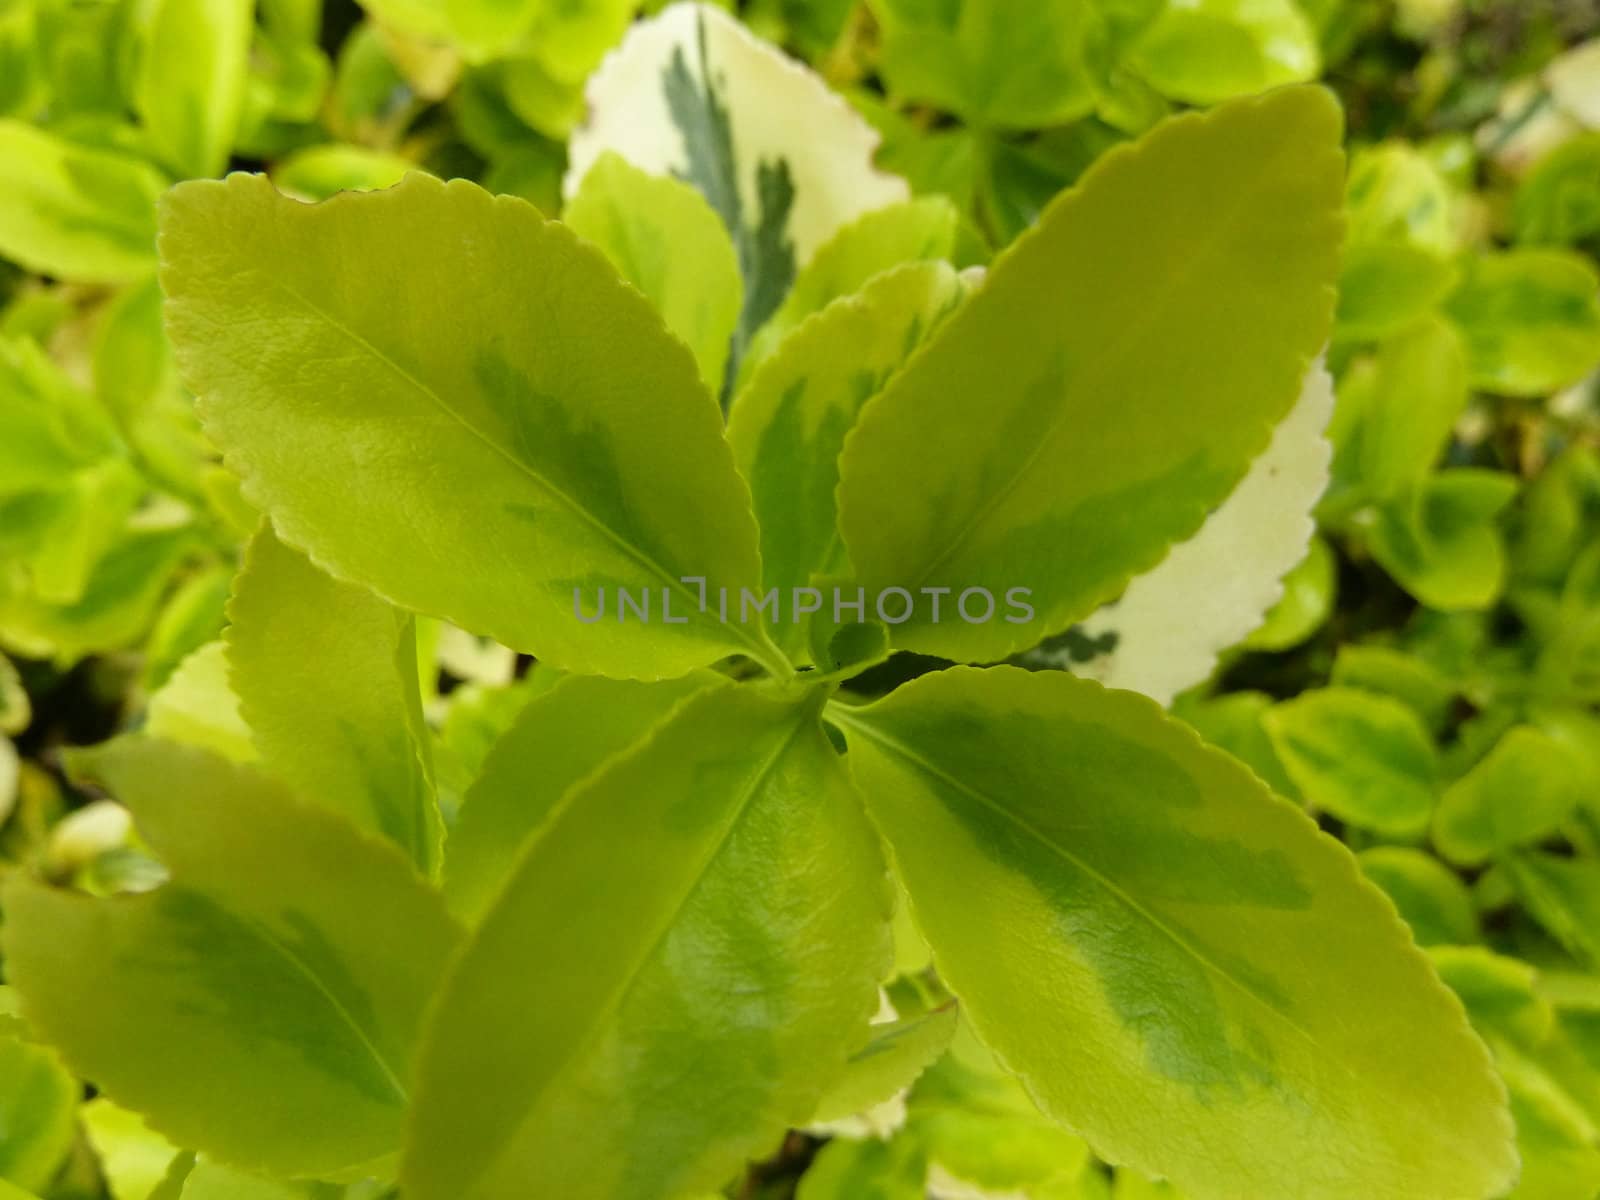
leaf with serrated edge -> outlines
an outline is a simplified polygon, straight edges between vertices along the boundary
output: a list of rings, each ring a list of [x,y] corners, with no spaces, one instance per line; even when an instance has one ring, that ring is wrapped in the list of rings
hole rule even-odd
[[[1327,484],[1331,450],[1323,434],[1333,407],[1332,380],[1320,364],[1306,376],[1298,403],[1275,431],[1266,450],[1252,464],[1246,476],[1192,538],[1173,548],[1157,567],[1135,578],[1117,602],[1100,610],[1083,623],[1083,633],[1093,640],[1115,633],[1115,649],[1083,666],[1078,672],[1112,687],[1139,691],[1165,705],[1179,692],[1207,678],[1221,653],[1256,630],[1283,594],[1283,579],[1304,557],[1316,525],[1311,512]]]
[[[422,1014],[458,936],[440,901],[392,846],[357,834],[342,817],[302,804],[261,774],[194,749],[134,738],[86,753],[84,765],[130,808],[146,841],[170,871],[170,882],[146,894],[99,900],[45,886],[18,872],[4,887],[6,963],[28,1019],[80,1074],[174,1142],[244,1167],[312,1177],[375,1173],[397,1149],[410,1092],[409,1069]]]
[[[45,1188],[54,1178],[74,1141],[76,1107],[81,1088],[59,1061],[54,1051],[12,1032],[0,1034],[0,1177],[31,1188]]]
[[[783,303],[752,340],[744,364],[745,383],[753,366],[772,354],[805,319],[840,297],[861,291],[873,277],[908,262],[948,260],[955,248],[959,214],[947,198],[936,194],[870,211],[838,229],[801,270]]]
[[[888,845],[938,967],[978,1033],[1025,1082],[1042,1109],[1084,1135],[1105,1159],[1167,1177],[1196,1200],[1267,1196],[1280,1200],[1454,1200],[1498,1194],[1516,1170],[1503,1091],[1455,999],[1442,987],[1380,891],[1361,879],[1352,856],[1232,759],[1210,748],[1147,699],[1058,673],[958,668],[922,677],[868,708],[829,708],[849,739],[851,768]]]
[[[572,134],[564,193],[570,198],[601,153],[614,151],[646,172],[683,178],[698,188],[722,218],[738,251],[746,291],[735,353],[778,307],[799,269],[840,226],[865,212],[910,198],[903,179],[877,170],[872,162],[879,135],[812,71],[756,37],[728,13],[707,4],[679,3],[638,24],[586,84],[588,121]]]
[[[897,647],[969,661],[1002,658],[1081,619],[1197,530],[1210,510],[1231,492],[1291,406],[1331,324],[1341,223],[1340,117],[1336,102],[1320,88],[1296,87],[1165,122],[1136,144],[1106,153],[991,269],[984,284],[863,413],[840,458],[839,510],[845,545],[869,597],[885,588],[950,589],[938,619],[929,596],[894,634]],[[963,590],[986,588],[1000,611],[962,620],[953,611]],[[1031,588],[1034,619],[1002,614],[1001,598],[1016,588]]]
[[[81,1106],[80,1117],[84,1132],[115,1200],[148,1200],[158,1187],[180,1151],[148,1127],[139,1115],[119,1107],[103,1095]]]
[[[181,185],[163,202],[161,246],[168,327],[206,430],[281,539],[339,578],[363,582],[403,608],[434,615],[566,669],[647,678],[674,676],[738,651],[777,662],[760,629],[720,623],[682,576],[705,577],[708,588],[753,586],[759,573],[756,527],[711,402],[688,352],[596,251],[519,199],[493,196],[470,183],[414,175],[387,192],[346,193],[313,207],[283,198],[260,176]],[[649,596],[654,620],[615,622],[618,587]],[[591,616],[602,586],[612,602],[604,626],[586,626],[575,617],[575,588]],[[661,620],[663,595],[670,595],[675,624]]]
[[[792,1125],[808,1120],[823,1090],[865,1037],[889,955],[889,895],[880,852],[836,754],[814,718],[814,700],[780,703],[747,686],[728,685],[694,696],[640,746],[573,790],[528,846],[512,877],[454,966],[429,1024],[402,1176],[412,1200],[523,1200],[534,1195],[576,1200],[661,1200],[715,1187]]]
[[[246,763],[255,761],[257,754],[250,730],[239,713],[239,701],[228,680],[227,648],[220,640],[202,645],[183,659],[166,682],[150,699],[143,732],[154,738],[209,750],[232,761]]]
[[[913,263],[878,276],[859,293],[839,299],[803,323],[757,371],[734,405],[727,430],[737,465],[750,484],[762,540],[763,587],[779,589],[779,622],[772,631],[773,638],[797,660],[806,656],[806,628],[795,619],[794,589],[812,585],[813,577],[841,573],[847,566],[837,527],[836,493],[839,451],[860,412],[911,353],[959,305],[969,289],[963,279],[944,263]]]
[[[609,151],[597,160],[563,210],[562,221],[604,253],[622,275],[649,298],[668,326],[694,353],[703,382],[715,393],[722,388],[729,348],[741,307],[742,284],[734,248],[717,214],[694,188],[678,180],[649,174]]]
[[[430,734],[423,719],[414,620],[365,588],[333,579],[279,541],[265,525],[248,547],[229,605],[230,625],[224,636],[230,681],[264,769],[288,783],[299,795],[340,813],[362,829],[391,838],[425,874],[437,868],[444,832],[433,783]]]
[[[909,1086],[948,1047],[957,1030],[958,1008],[952,1001],[939,1008],[874,1026],[872,1040],[849,1060],[844,1074],[830,1087],[815,1111],[813,1123],[840,1121],[886,1101]]]

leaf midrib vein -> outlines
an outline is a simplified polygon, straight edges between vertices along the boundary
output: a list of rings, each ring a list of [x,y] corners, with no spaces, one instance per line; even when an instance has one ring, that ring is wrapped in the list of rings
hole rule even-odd
[[[225,907],[220,910],[274,952],[308,982],[345,1026],[353,1033],[362,1047],[381,1071],[385,1080],[402,1107],[410,1103],[408,1091],[400,1076],[350,1010],[328,987],[310,965],[289,946],[279,939],[265,923],[249,915]]]
[[[722,853],[757,792],[806,727],[806,720],[798,718],[770,755],[761,762],[731,810],[726,823],[691,876],[691,881],[643,952],[623,973],[616,989],[591,1012],[594,1019],[547,1076],[545,1086],[535,1091],[524,1105],[513,1129],[477,1172],[465,1196],[487,1179],[520,1141],[523,1131],[535,1120],[552,1093],[552,1086],[592,1045],[606,1027],[609,1017],[622,1006],[637,984],[641,973],[677,925],[681,916],[698,893],[709,870]]]
[[[1035,825],[986,794],[952,775],[899,741],[852,716],[830,709],[830,717],[852,727],[930,775],[952,787],[1000,816],[1043,846],[1067,861],[1119,900],[1207,971],[1254,1002],[1302,1038],[1323,1057],[1339,1066],[1343,1072],[1359,1082],[1359,1075],[1337,1055],[1330,1054],[1316,1037],[1275,1004],[1212,960],[1179,932],[1113,880],[1051,838]]]
[[[429,384],[401,364],[368,338],[291,285],[278,278],[268,276],[267,281],[315,317],[365,352],[424,397],[484,445],[530,479],[547,494],[559,502],[628,558],[655,575],[662,582],[693,603],[691,611],[698,611],[699,597],[643,549],[624,539],[579,501],[496,441],[452,406]],[[753,652],[756,661],[767,661],[763,648],[740,624],[724,625]]]
[[[1154,302],[1138,311],[1100,361],[1100,368],[1078,383],[1079,394],[1103,391],[1101,381],[1129,354],[1133,346],[1144,339],[1157,317],[1164,316],[1174,303],[1176,295],[1198,271],[1199,265],[1216,254],[1227,232],[1232,230],[1251,198],[1255,189],[1242,189],[1207,235],[1199,240],[1194,253],[1179,267],[1168,286],[1162,289]],[[928,562],[910,586],[914,591],[965,547],[972,538],[1016,492],[1066,426],[1072,407],[1064,403],[1016,470],[977,507],[957,531]],[[1292,143],[1286,142],[1263,164],[1275,168]]]

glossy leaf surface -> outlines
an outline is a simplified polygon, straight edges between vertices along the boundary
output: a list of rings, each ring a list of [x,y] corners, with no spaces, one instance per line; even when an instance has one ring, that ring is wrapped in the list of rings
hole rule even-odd
[[[394,189],[307,206],[282,198],[260,177],[184,185],[165,203],[162,246],[169,327],[207,430],[283,540],[338,577],[358,579],[395,601],[569,668],[643,677],[675,675],[741,649],[768,655],[757,634],[698,611],[699,596],[683,575],[735,589],[756,582],[756,532],[717,417],[689,355],[599,254],[522,202],[418,175]],[[615,612],[617,587],[648,595],[658,619],[588,628],[575,617],[576,600],[590,613],[605,587]],[[659,620],[665,593],[682,624]]]
[[[1331,322],[1340,217],[1339,113],[1326,92],[1291,89],[1166,123],[1134,147],[1111,151],[992,267],[983,287],[893,381],[852,432],[841,460],[840,520],[851,562],[870,596],[886,588],[986,589],[997,599],[1014,587],[1032,588],[1035,621],[934,621],[930,602],[894,634],[898,647],[965,660],[998,659],[1079,619],[1197,530],[1208,510],[1227,496],[1291,405]],[[1238,304],[1215,305],[1218,288],[1241,298]]]
[[[232,623],[226,634],[229,679],[265,770],[285,781],[301,796],[344,815],[360,828],[392,839],[425,874],[438,867],[443,833],[434,791],[429,734],[423,719],[414,619],[361,586],[336,581],[278,540],[268,526],[249,545],[228,610]]]
[[[868,708],[829,710],[848,734],[853,771],[888,842],[942,976],[961,999],[976,1031],[1025,1082],[1044,1110],[1082,1133],[1103,1157],[1170,1178],[1192,1197],[1446,1197],[1494,1195],[1515,1172],[1504,1098],[1483,1050],[1380,894],[1360,878],[1352,858],[1232,760],[1209,749],[1146,700],[1056,673],[958,669],[923,677]]]
[[[566,792],[613,758],[637,744],[687,696],[719,679],[709,672],[656,683],[573,676],[565,678],[527,704],[484,760],[482,769],[463,798],[461,812],[450,839],[443,891],[453,911],[471,923],[483,914],[517,864],[528,836],[555,813]]]
[[[780,703],[741,686],[722,686],[691,699],[641,746],[572,791],[531,843],[452,972],[434,1014],[423,1059],[403,1178],[415,1200],[516,1200],[545,1193],[580,1200],[652,1200],[713,1188],[790,1126],[808,1120],[823,1090],[861,1043],[889,959],[889,898],[880,853],[835,752],[814,720],[814,703]]]

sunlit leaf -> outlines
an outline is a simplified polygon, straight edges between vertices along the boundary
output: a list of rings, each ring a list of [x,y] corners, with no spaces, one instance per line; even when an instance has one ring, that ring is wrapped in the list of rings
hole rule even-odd
[[[1082,1133],[1102,1157],[1167,1177],[1192,1197],[1307,1195],[1365,1197],[1384,1191],[1430,1197],[1487,1196],[1508,1185],[1516,1169],[1502,1091],[1482,1048],[1375,888],[1361,880],[1351,857],[1230,759],[1209,749],[1147,700],[1056,673],[957,669],[924,676],[865,709],[830,708],[847,735],[853,772],[886,839],[940,970],[978,1032],[1048,1113]]]

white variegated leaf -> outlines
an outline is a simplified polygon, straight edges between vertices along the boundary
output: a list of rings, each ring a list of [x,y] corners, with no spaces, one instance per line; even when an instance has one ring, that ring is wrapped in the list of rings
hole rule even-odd
[[[1210,674],[1219,654],[1256,630],[1283,594],[1282,578],[1305,557],[1315,525],[1311,512],[1328,483],[1331,450],[1324,434],[1333,406],[1332,380],[1320,362],[1307,374],[1300,398],[1242,481],[1191,539],[1175,547],[1157,567],[1132,581],[1120,599],[1096,612],[1079,627],[1076,645],[1098,647],[1102,652],[1085,662],[1072,662],[1072,670],[1110,686],[1142,692],[1163,704]]]
[[[636,26],[591,78],[587,87],[588,119],[572,136],[564,193],[571,198],[591,166],[606,151],[614,151],[644,171],[684,179],[699,189],[727,226],[737,249],[746,292],[737,341],[741,347],[779,305],[800,268],[837,229],[863,213],[910,198],[906,181],[873,167],[878,134],[812,71],[751,35],[739,22],[718,8],[698,3],[678,3]]]

